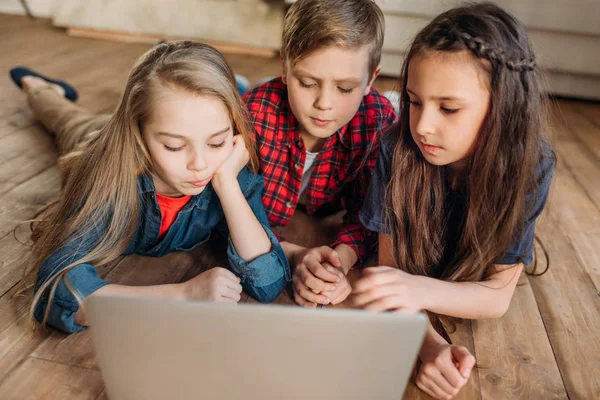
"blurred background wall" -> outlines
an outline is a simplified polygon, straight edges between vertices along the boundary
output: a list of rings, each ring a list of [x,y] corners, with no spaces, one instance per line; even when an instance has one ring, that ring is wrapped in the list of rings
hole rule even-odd
[[[275,52],[279,48],[281,27],[286,8],[294,0],[42,0],[24,0],[34,16],[51,17],[56,26],[166,38],[192,38],[217,41],[238,46],[250,46]],[[600,0],[497,0],[496,2],[517,16],[527,27],[541,66],[547,72],[549,91],[558,95],[600,100]],[[382,62],[383,74],[397,77],[407,48],[413,36],[438,13],[462,3],[458,0],[376,0],[386,15],[386,36]],[[0,12],[25,13],[21,0],[0,0]]]

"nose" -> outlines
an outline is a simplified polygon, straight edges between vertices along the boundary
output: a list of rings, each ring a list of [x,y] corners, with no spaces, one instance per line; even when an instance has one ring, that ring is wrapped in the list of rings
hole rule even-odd
[[[315,100],[314,107],[320,110],[331,110],[333,107],[333,96],[331,88],[322,87],[319,91],[317,99]]]
[[[410,118],[414,120],[416,133],[417,134],[424,137],[430,135],[435,134],[436,130],[436,118],[434,110],[432,107],[426,107],[422,104],[420,107],[411,109],[410,112],[411,113]]]
[[[207,168],[207,164],[205,156],[202,151],[195,151],[192,155],[188,163],[188,169],[195,172],[200,171]]]

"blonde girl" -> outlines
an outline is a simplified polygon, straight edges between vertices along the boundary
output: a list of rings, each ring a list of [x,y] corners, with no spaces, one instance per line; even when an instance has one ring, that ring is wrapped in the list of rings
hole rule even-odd
[[[120,104],[103,128],[93,134],[80,135],[75,130],[59,132],[56,137],[64,180],[59,199],[46,210],[41,221],[34,228],[34,243],[27,276],[36,282],[31,311],[37,320],[66,332],[80,331],[85,325],[85,312],[80,303],[85,297],[98,295],[135,296],[237,302],[243,289],[260,301],[271,302],[290,279],[289,267],[280,245],[270,229],[261,199],[263,179],[254,173],[258,164],[245,113],[232,72],[221,54],[211,47],[200,43],[183,41],[157,45],[141,57],[132,69]],[[151,286],[128,286],[109,283],[99,277],[96,267],[108,263],[121,255],[134,254],[159,257],[173,251],[189,250],[205,242],[216,232],[228,236],[228,268],[213,268],[183,283]],[[33,108],[39,97],[63,95],[56,86],[38,78],[26,77],[21,81]],[[52,122],[41,120],[51,128]]]

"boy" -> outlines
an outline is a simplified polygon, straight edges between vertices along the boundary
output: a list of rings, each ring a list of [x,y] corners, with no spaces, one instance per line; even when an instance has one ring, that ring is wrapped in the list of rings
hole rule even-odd
[[[338,304],[352,292],[345,275],[356,262],[362,263],[375,242],[375,236],[362,226],[357,218],[373,171],[381,133],[394,123],[396,115],[391,103],[371,86],[381,70],[379,66],[384,34],[384,16],[373,0],[300,0],[291,7],[284,20],[281,56],[283,73],[281,77],[259,86],[244,96],[256,132],[262,173],[265,179],[264,204],[272,226],[287,226],[299,204],[310,215],[322,215],[342,209],[346,210],[342,226],[336,236],[336,240],[328,246],[308,249],[284,241],[282,245],[292,263],[294,300],[300,305],[314,307],[318,304]]]

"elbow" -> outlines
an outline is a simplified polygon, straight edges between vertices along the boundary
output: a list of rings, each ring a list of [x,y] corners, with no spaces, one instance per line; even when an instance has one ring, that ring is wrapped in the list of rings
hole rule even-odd
[[[268,285],[264,286],[249,286],[245,289],[248,294],[252,297],[258,301],[262,303],[270,303],[274,301],[284,289],[287,282],[284,276],[280,279]]]
[[[498,302],[496,306],[491,311],[489,318],[493,319],[500,318],[504,316],[508,310],[510,306],[510,301],[504,301],[502,302]]]
[[[272,303],[278,296],[278,294],[270,293],[267,292],[257,297],[257,300],[262,303]]]
[[[274,301],[278,296],[279,292],[272,291],[262,287],[253,287],[247,290],[248,294],[256,300],[261,303],[270,303]]]

